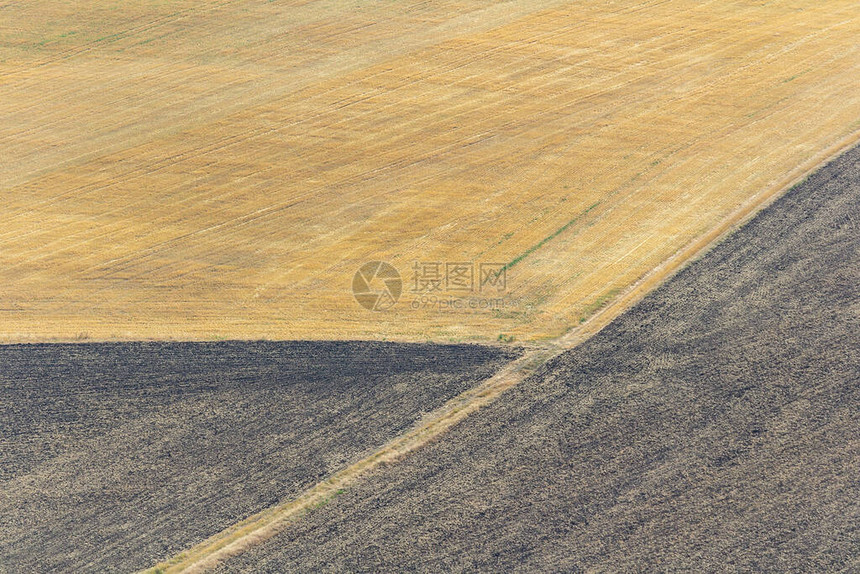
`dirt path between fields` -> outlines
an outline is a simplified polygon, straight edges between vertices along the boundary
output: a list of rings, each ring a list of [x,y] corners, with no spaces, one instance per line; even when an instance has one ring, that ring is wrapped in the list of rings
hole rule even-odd
[[[339,471],[294,499],[275,506],[239,522],[175,557],[146,571],[151,574],[204,572],[229,558],[240,554],[249,548],[272,537],[291,521],[324,504],[367,472],[380,465],[392,463],[404,455],[438,438],[464,418],[491,402],[505,391],[519,383],[550,360],[593,336],[688,263],[702,255],[723,238],[823,165],[860,141],[859,132],[818,154],[766,190],[755,196],[715,227],[676,253],[583,323],[556,340],[528,347],[524,355],[481,384],[448,401],[443,407],[429,414],[415,427],[360,461]]]

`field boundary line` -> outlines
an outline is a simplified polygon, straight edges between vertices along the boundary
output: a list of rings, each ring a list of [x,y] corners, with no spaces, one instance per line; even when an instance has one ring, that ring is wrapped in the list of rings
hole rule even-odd
[[[351,484],[364,473],[382,464],[389,463],[438,437],[455,424],[473,412],[491,402],[503,392],[521,381],[559,351],[553,346],[534,346],[525,350],[524,354],[478,385],[449,400],[440,408],[424,416],[417,425],[362,459],[346,467],[292,499],[259,512],[224,530],[169,560],[144,571],[149,574],[182,572],[187,573],[204,572],[230,557],[240,554],[250,547],[273,536],[292,519],[297,518],[323,504],[338,494],[339,490]]]
[[[737,209],[732,212],[712,228],[682,247],[592,315],[581,325],[574,327],[553,341],[562,349],[569,350],[595,335],[622,313],[637,303],[687,265],[700,258],[729,235],[820,169],[849,149],[860,143],[860,129],[850,134],[801,163],[787,175],[777,180],[775,184],[752,196]]]
[[[149,574],[195,573],[204,572],[260,543],[270,539],[292,521],[337,496],[340,490],[355,482],[365,473],[383,464],[390,463],[438,438],[450,428],[474,412],[487,405],[552,359],[588,340],[688,264],[699,258],[735,230],[829,162],[860,141],[860,129],[812,156],[787,175],[775,181],[773,185],[754,195],[715,226],[677,251],[581,324],[554,340],[526,346],[524,354],[478,385],[449,400],[440,408],[427,415],[414,427],[367,456],[341,470],[292,499],[264,510],[245,519],[170,559],[142,572]]]

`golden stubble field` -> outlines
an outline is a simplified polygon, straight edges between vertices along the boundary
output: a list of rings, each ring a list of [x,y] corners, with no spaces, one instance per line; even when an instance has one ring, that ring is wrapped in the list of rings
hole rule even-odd
[[[525,340],[559,336],[757,196],[780,188],[821,160],[823,152],[860,131],[860,11],[856,2],[600,1],[415,2],[318,0],[283,2],[91,2],[22,2],[0,6],[0,341],[73,339],[352,338],[496,340],[501,333]],[[447,263],[508,263],[503,310],[413,308],[413,263]],[[351,292],[353,275],[362,262],[385,260],[401,271],[404,293],[394,308],[377,313],[360,308]],[[444,290],[437,295],[446,301],[467,292]]]

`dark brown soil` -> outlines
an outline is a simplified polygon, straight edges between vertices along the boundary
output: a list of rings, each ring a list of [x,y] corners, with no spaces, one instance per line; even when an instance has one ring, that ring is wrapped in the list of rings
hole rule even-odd
[[[269,541],[226,563],[224,572],[462,572],[811,572],[860,571],[860,148],[854,148],[807,180],[583,345],[555,359],[522,384],[427,447],[375,473]]]
[[[475,346],[408,345],[379,343],[262,343],[22,345],[0,348],[0,572],[125,572],[151,566],[249,515],[295,495],[345,465],[366,455],[415,423],[421,415],[480,382],[520,352]]]

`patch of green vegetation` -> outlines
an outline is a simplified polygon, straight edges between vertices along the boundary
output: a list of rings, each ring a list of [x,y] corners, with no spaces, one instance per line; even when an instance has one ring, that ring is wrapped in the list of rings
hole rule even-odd
[[[31,45],[30,47],[35,48],[39,48],[44,47],[49,44],[55,43],[75,35],[79,32],[75,31],[69,31],[64,33],[54,36],[47,37]]]
[[[336,497],[346,492],[346,489],[342,488],[338,489],[333,493],[320,499],[320,500],[310,506],[305,512],[308,513],[314,510],[324,507]]]
[[[113,40],[121,38],[127,34],[124,32],[119,32],[117,33],[108,35],[97,38],[95,42],[99,43],[108,40]]]
[[[497,340],[503,343],[510,343],[514,342],[515,338],[513,335],[509,335],[504,333],[500,333]]]
[[[793,75],[790,77],[781,81],[784,84],[788,83],[809,72],[813,68],[808,68],[808,69]]]
[[[524,313],[523,311],[511,310],[506,310],[495,308],[497,309],[492,309],[492,313],[493,317],[498,318],[514,318],[523,315]]]
[[[165,37],[167,35],[163,35],[161,36],[154,36],[141,41],[135,44],[135,46],[143,46],[151,43],[157,40],[159,40]]]
[[[603,294],[586,306],[581,315],[579,322],[583,323],[591,316],[602,308],[620,292],[620,288],[614,288]]]
[[[581,213],[569,221],[564,225],[551,234],[516,257],[505,265],[505,270],[510,269],[527,257],[539,249],[575,224],[576,223],[602,202],[598,201],[590,206]]]

